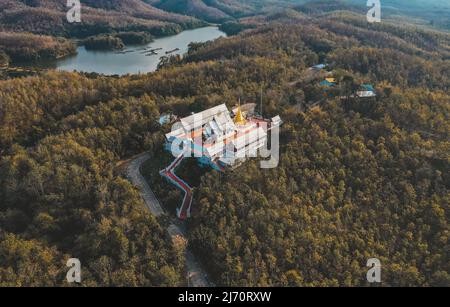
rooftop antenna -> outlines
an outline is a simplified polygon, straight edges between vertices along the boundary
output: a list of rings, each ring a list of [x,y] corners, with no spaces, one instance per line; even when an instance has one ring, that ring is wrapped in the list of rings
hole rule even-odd
[[[260,102],[260,115],[262,118],[263,114],[262,114],[263,112],[263,85],[261,84]]]

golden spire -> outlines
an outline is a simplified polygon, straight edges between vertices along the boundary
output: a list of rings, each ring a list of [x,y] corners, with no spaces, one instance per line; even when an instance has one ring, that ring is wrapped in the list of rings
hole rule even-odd
[[[234,119],[234,123],[240,125],[245,125],[246,123],[245,116],[244,118],[243,114],[241,110],[240,101],[239,99],[239,104],[238,109],[236,115]]]

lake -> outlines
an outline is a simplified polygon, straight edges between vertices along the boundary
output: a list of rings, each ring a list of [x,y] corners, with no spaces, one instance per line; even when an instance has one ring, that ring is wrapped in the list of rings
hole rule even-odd
[[[216,27],[211,26],[190,30],[186,30],[176,35],[156,39],[152,42],[146,45],[134,46],[127,46],[123,51],[98,51],[86,50],[83,45],[77,48],[78,55],[67,57],[50,64],[50,68],[54,68],[65,71],[73,71],[94,72],[109,75],[116,75],[146,73],[155,71],[159,62],[161,57],[166,56],[166,52],[178,48],[179,50],[170,54],[173,55],[182,55],[187,52],[189,43],[194,42],[204,42],[221,37],[226,37],[225,33],[221,31]],[[144,48],[151,49],[157,49],[157,55],[146,56]]]

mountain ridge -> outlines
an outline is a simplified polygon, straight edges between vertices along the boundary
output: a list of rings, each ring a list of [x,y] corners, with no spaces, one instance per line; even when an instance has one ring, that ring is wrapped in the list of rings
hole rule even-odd
[[[83,36],[114,31],[131,30],[147,31],[155,35],[164,35],[177,33],[183,29],[202,25],[204,23],[193,17],[164,11],[140,0],[86,0],[82,2],[82,23],[69,23],[66,19],[66,13],[68,9],[63,2],[55,0],[38,0],[28,1],[4,0],[0,5],[0,31],[13,31],[60,36]]]

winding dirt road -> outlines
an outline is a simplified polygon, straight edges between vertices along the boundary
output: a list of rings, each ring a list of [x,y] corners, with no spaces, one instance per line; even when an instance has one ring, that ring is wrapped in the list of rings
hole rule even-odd
[[[126,169],[126,175],[135,187],[139,188],[141,196],[144,200],[147,207],[153,215],[157,217],[165,214],[164,210],[143,176],[140,171],[141,165],[151,158],[150,153],[144,153],[137,156],[128,162]],[[214,286],[214,284],[208,280],[206,272],[204,271],[195,257],[187,248],[186,251],[186,264],[188,280],[188,285],[192,287],[207,287]],[[173,240],[178,236],[187,241],[186,232],[183,225],[178,225],[179,223],[172,220],[167,230]]]

